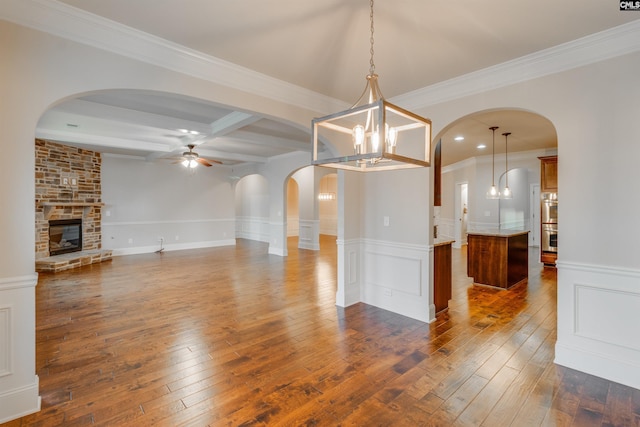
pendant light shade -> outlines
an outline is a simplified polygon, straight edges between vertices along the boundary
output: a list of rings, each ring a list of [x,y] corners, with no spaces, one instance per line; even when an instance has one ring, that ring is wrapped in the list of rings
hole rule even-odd
[[[508,178],[509,169],[508,168],[508,149],[507,144],[508,136],[512,133],[506,132],[501,135],[505,136],[505,187],[501,194],[501,198],[506,199],[512,199],[513,195],[509,187]]]
[[[489,190],[487,191],[486,196],[487,199],[500,199],[500,193],[497,188],[495,184],[495,132],[498,128],[497,126],[493,126],[489,128],[492,132],[492,141],[493,139],[492,148],[492,184]]]
[[[373,0],[370,0],[370,67],[364,92],[359,99],[350,109],[312,120],[312,165],[367,172],[421,167],[429,167],[430,161],[431,121],[392,104],[385,100],[381,93],[373,59],[374,49]],[[334,151],[333,155],[322,149],[329,145]]]

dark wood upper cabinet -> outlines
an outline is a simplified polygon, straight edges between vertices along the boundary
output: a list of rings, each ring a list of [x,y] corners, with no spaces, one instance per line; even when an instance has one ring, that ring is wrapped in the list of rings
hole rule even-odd
[[[439,140],[435,148],[433,164],[434,166],[434,206],[441,206],[441,144],[441,140]]]
[[[544,157],[539,157],[541,164],[541,192],[558,192],[557,167],[558,163],[557,156],[548,156]]]

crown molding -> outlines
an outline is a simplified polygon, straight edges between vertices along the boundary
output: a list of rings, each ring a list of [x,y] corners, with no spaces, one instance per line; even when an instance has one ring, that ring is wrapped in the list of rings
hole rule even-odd
[[[325,113],[347,109],[349,105],[344,102],[185,47],[53,0],[1,0],[0,5],[0,18],[28,27],[64,38],[225,86],[310,110]],[[392,102],[410,110],[422,108],[552,74],[630,53],[640,50],[640,19],[635,21],[525,56],[432,85],[392,98]]]
[[[640,51],[640,19],[601,32],[592,34],[575,40],[506,62],[444,81],[392,98],[392,102],[410,110],[418,109],[503,87],[572,69],[593,63],[635,52]]]
[[[0,4],[0,18],[34,29],[97,48],[235,89],[321,113],[345,109],[349,106],[344,102],[240,66],[132,28],[54,0],[3,0]]]

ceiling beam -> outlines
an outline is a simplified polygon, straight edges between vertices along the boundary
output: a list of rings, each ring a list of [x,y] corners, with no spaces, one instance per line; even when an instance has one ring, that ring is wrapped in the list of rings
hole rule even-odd
[[[156,151],[167,152],[168,149],[166,144],[156,143],[145,141],[129,139],[125,139],[118,137],[109,137],[77,132],[69,132],[46,129],[36,128],[36,138],[61,142],[65,142],[85,146],[94,151],[99,151],[98,147],[113,148],[140,152],[151,151]]]
[[[181,119],[165,115],[152,113],[109,105],[80,99],[74,99],[65,102],[45,114],[45,118],[50,114],[59,113],[63,112],[72,115],[77,116],[78,120],[87,119],[109,121],[120,123],[124,123],[140,127],[146,127],[152,129],[163,129],[177,136],[181,135],[180,129],[194,130],[202,134],[210,134],[210,127],[206,124],[194,121]]]
[[[214,138],[226,135],[248,125],[260,120],[260,117],[237,111],[235,111],[215,121],[210,124],[210,130],[208,133],[209,136]]]
[[[232,136],[223,138],[226,140],[231,141],[236,141],[249,144],[272,147],[286,150],[303,151],[311,151],[311,145],[309,141],[302,141],[284,138],[244,131],[235,131]]]

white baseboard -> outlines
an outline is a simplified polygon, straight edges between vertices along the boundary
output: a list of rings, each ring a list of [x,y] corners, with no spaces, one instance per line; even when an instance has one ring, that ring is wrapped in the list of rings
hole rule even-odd
[[[36,375],[33,383],[26,386],[4,392],[0,394],[0,424],[40,411],[41,407],[41,399],[38,394],[39,390],[39,377]]]
[[[555,348],[555,356],[554,363],[596,376],[603,378],[637,389],[640,387],[640,365],[628,360],[614,359],[612,355],[604,354],[600,354],[584,349],[565,345],[560,343],[556,343]]]
[[[227,239],[225,240],[186,243],[176,244],[167,244],[163,246],[163,251],[167,252],[171,251],[217,247],[226,246],[236,246],[236,239]],[[151,253],[158,251],[160,248],[159,244],[153,246],[149,246],[126,248],[121,248],[113,249],[113,256],[121,256]]]

